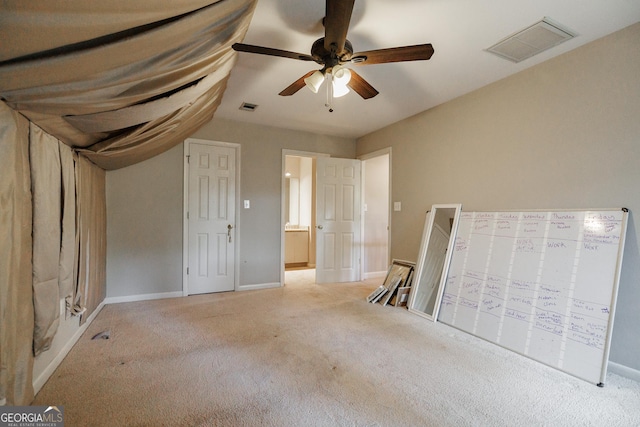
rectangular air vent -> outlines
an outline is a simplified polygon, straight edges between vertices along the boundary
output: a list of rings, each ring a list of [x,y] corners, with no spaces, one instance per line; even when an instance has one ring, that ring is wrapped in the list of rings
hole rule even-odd
[[[243,102],[239,108],[240,110],[249,111],[254,111],[257,109],[258,105],[245,102]]]
[[[531,57],[543,51],[555,46],[576,36],[576,33],[545,17],[540,21],[506,38],[485,50],[501,57],[517,63],[523,60]]]

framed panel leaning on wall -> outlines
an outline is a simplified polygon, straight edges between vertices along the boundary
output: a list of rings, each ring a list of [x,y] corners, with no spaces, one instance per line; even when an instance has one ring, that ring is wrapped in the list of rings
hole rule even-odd
[[[627,224],[628,209],[579,210],[480,212],[462,212],[456,242],[438,320],[577,377],[599,385],[603,384],[606,373]]]
[[[452,255],[462,204],[436,204],[427,212],[421,245],[418,260],[415,285],[411,288],[408,306],[409,311],[434,321],[436,320]]]

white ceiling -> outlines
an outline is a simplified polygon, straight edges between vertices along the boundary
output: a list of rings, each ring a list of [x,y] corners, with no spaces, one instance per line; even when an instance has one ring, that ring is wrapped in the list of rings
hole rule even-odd
[[[353,43],[354,52],[432,42],[435,52],[431,60],[359,66],[357,72],[381,93],[366,101],[353,92],[334,100],[332,114],[325,108],[326,94],[323,87],[316,95],[305,87],[291,97],[278,96],[279,92],[310,70],[322,68],[317,63],[240,52],[216,117],[330,135],[356,138],[433,107],[640,21],[640,0],[493,0],[356,0],[347,38]],[[321,22],[324,15],[325,0],[259,0],[244,43],[309,54],[312,43],[325,34]],[[539,21],[546,16],[577,33],[577,37],[540,54],[516,64],[486,52],[487,48],[504,38]],[[238,110],[243,102],[257,104],[258,108],[252,112]]]

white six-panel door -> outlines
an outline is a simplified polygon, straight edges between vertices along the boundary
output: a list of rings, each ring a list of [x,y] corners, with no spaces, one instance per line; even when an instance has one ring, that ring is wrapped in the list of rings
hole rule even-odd
[[[187,214],[188,255],[187,286],[188,294],[196,294],[234,290],[235,276],[235,175],[235,148],[190,142],[188,146],[188,191]]]
[[[360,160],[322,157],[317,159],[316,243],[316,283],[359,281],[360,277],[361,223],[361,164]]]

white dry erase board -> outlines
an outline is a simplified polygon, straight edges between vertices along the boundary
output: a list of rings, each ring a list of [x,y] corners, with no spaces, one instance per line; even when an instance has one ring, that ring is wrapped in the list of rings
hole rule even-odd
[[[438,320],[602,387],[606,373],[628,213],[626,209],[585,211],[471,212],[462,211]]]

